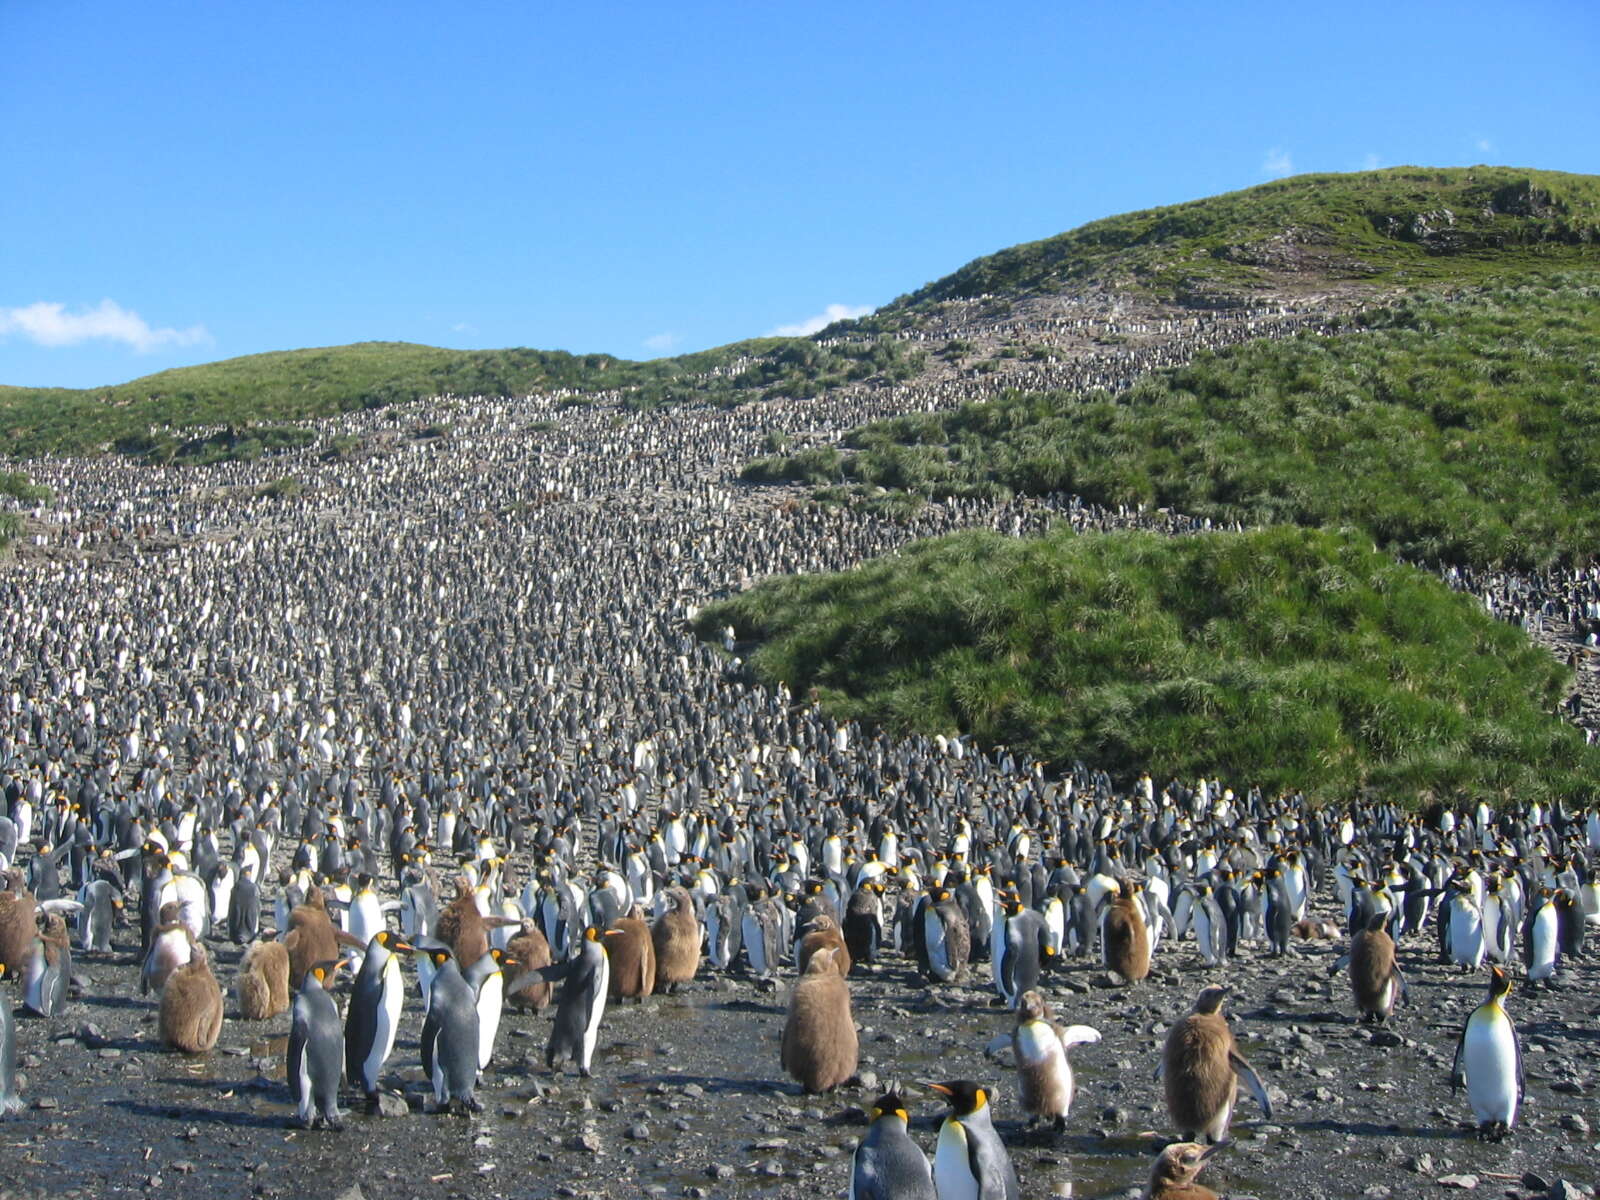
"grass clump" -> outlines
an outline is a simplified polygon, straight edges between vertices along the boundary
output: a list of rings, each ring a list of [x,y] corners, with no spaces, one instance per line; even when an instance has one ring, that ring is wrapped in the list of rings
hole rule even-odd
[[[1123,393],[1012,393],[949,413],[913,415],[857,429],[845,438],[846,453],[827,447],[755,461],[743,473],[748,481],[878,485],[932,497],[1074,492],[1096,503],[1168,508],[1225,523],[1359,526],[1390,549],[1426,562],[1539,567],[1588,559],[1600,538],[1600,276],[1581,275],[1455,296],[1415,299],[1365,316],[1342,334],[1248,343],[1145,378]]]
[[[1024,541],[976,531],[928,541],[846,573],[778,579],[703,611],[696,626],[705,637],[731,624],[739,638],[756,642],[749,664],[758,678],[818,696],[832,712],[905,733],[962,731],[1058,765],[1081,759],[1128,777],[1145,768],[1159,775],[1210,776],[1332,799],[1371,786],[1407,799],[1422,794],[1592,796],[1600,752],[1553,712],[1568,690],[1570,675],[1515,627],[1495,621],[1472,599],[1374,549],[1360,533],[1283,528],[1259,532],[1170,538],[1140,532],[1075,536],[1068,529]]]

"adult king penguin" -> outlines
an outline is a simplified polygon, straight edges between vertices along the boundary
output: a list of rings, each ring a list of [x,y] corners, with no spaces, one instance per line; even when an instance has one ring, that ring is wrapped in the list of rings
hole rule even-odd
[[[21,1111],[23,1105],[16,1088],[16,1054],[15,1021],[8,990],[3,985],[8,972],[5,962],[0,962],[0,1118]]]
[[[421,1050],[424,1072],[433,1086],[435,1111],[447,1110],[458,1103],[468,1112],[479,1112],[482,1107],[475,1095],[480,1045],[480,1029],[475,990],[463,975],[451,951],[443,946],[432,946],[427,952],[435,970],[421,1036]]]
[[[873,1105],[868,1133],[861,1139],[853,1155],[849,1200],[936,1200],[936,1191],[927,1157],[907,1133],[908,1113],[905,1101],[898,1092],[891,1091],[878,1098]]]
[[[1524,1094],[1524,1075],[1521,1051],[1516,1031],[1502,1004],[1512,987],[1511,977],[1497,965],[1491,969],[1488,999],[1470,1014],[1458,1041],[1451,1077],[1452,1093],[1464,1085],[1478,1126],[1478,1139],[1501,1141],[1514,1125],[1518,1108]]]
[[[933,1171],[939,1200],[1021,1200],[1020,1182],[1007,1152],[993,1124],[989,1106],[989,1091],[973,1081],[960,1080],[927,1085],[945,1098],[951,1109],[940,1128]]]
[[[413,948],[388,930],[381,930],[371,937],[354,983],[344,1026],[346,1079],[359,1086],[370,1105],[376,1107],[379,1095],[379,1076],[385,1062],[392,1051],[404,1002],[404,983],[399,955]]]
[[[336,1003],[328,990],[339,965],[337,961],[324,961],[307,969],[291,1007],[291,1026],[288,1043],[286,1073],[299,1124],[304,1128],[313,1128],[319,1123],[335,1130],[342,1129],[342,1115],[337,1106],[339,1084],[344,1064],[344,1039]]]
[[[581,1077],[589,1077],[600,1024],[606,1006],[610,971],[609,958],[600,928],[590,925],[585,930],[576,954],[562,963],[534,969],[519,975],[508,990],[515,993],[535,978],[562,983],[553,1026],[546,1050],[546,1067],[551,1070],[559,1059],[569,1059],[577,1065]]]

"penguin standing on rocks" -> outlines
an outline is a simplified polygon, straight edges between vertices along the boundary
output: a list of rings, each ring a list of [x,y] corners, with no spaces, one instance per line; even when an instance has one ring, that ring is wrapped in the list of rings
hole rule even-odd
[[[937,888],[931,892],[922,907],[922,937],[920,945],[923,952],[925,972],[933,979],[948,983],[956,980],[965,970],[970,956],[972,935],[964,913],[947,888]]]
[[[1040,1120],[1050,1121],[1057,1133],[1064,1132],[1075,1093],[1075,1082],[1067,1053],[1072,1046],[1100,1042],[1100,1032],[1085,1025],[1057,1026],[1043,994],[1034,988],[1019,996],[1015,1029],[1010,1035],[1001,1035],[987,1048],[993,1053],[1009,1041],[1014,1056],[1022,1102],[1030,1126]]]
[[[907,1131],[908,1113],[906,1102],[897,1091],[890,1091],[874,1101],[868,1131],[858,1144],[853,1156],[849,1200],[937,1200],[929,1161]]]
[[[831,1091],[854,1075],[858,1064],[858,1040],[851,1014],[848,985],[834,964],[835,949],[825,947],[814,952],[791,994],[787,1017],[781,1040],[781,1059],[784,1069],[799,1082],[809,1095]]]
[[[526,919],[521,923],[520,932],[511,938],[506,947],[508,956],[523,968],[536,968],[549,965],[552,961],[549,943],[535,920]],[[518,992],[507,990],[505,1000],[514,1007],[539,1012],[549,1005],[552,992],[551,985],[535,979]]]
[[[657,975],[657,965],[654,940],[650,928],[642,918],[642,909],[635,905],[635,913],[617,919],[605,932],[605,947],[608,959],[608,999],[634,998],[641,1006],[644,999],[654,993]]]
[[[1173,1143],[1164,1148],[1152,1167],[1149,1185],[1143,1200],[1219,1200],[1217,1193],[1195,1182],[1198,1175],[1211,1155],[1222,1149],[1222,1142],[1208,1147],[1192,1142]]]
[[[33,951],[24,970],[23,983],[23,1004],[28,1011],[47,1018],[57,1015],[65,1005],[72,968],[70,938],[63,918],[55,911],[46,916],[44,928],[34,940]]]
[[[486,1070],[490,1063],[503,1009],[506,983],[503,967],[507,956],[500,948],[492,947],[463,973],[465,980],[473,989],[479,1022],[478,1070]]]
[[[164,1043],[184,1053],[195,1054],[207,1053],[216,1045],[223,1022],[223,996],[203,947],[198,947],[190,961],[170,974],[162,990],[159,1012],[159,1032]]]
[[[1465,1086],[1478,1128],[1478,1140],[1502,1140],[1515,1124],[1517,1111],[1525,1091],[1523,1063],[1517,1032],[1502,1004],[1513,986],[1509,975],[1496,965],[1492,970],[1487,1000],[1471,1013],[1460,1035],[1451,1072],[1452,1093]]]
[[[310,1129],[322,1124],[333,1130],[342,1129],[342,1116],[336,1104],[344,1063],[344,1039],[336,1003],[328,990],[339,965],[336,960],[320,962],[307,969],[291,1007],[291,1025],[287,1050],[286,1074],[300,1127]]]
[[[1157,1075],[1164,1079],[1167,1106],[1174,1124],[1189,1140],[1202,1132],[1209,1143],[1225,1141],[1241,1080],[1245,1084],[1269,1120],[1273,1116],[1269,1097],[1253,1068],[1237,1051],[1233,1035],[1220,1008],[1228,989],[1212,985],[1202,990],[1191,1013],[1179,1020],[1168,1034]]]
[[[475,1094],[480,1046],[480,1025],[474,988],[464,977],[451,951],[443,946],[433,946],[428,951],[434,974],[421,1036],[421,1053],[424,1073],[433,1086],[435,1111],[446,1111],[458,1103],[468,1112],[479,1112],[482,1107]]]
[[[1366,926],[1353,935],[1350,952],[1335,962],[1330,974],[1347,965],[1352,992],[1362,1021],[1383,1024],[1392,1016],[1397,1001],[1405,990],[1404,979],[1396,963],[1395,945],[1386,928],[1392,912],[1375,912],[1368,919]]]
[[[377,1106],[380,1073],[393,1048],[404,1000],[404,983],[399,955],[413,948],[387,929],[371,936],[354,983],[346,1015],[344,1030],[346,1079],[360,1087],[369,1104]]]
[[[599,1026],[606,1006],[610,973],[609,957],[599,928],[590,924],[585,930],[576,954],[564,962],[521,973],[509,990],[516,992],[535,978],[562,983],[553,1026],[546,1050],[546,1067],[553,1070],[557,1060],[570,1060],[576,1063],[581,1077],[590,1077]]]
[[[964,1080],[927,1085],[944,1097],[951,1108],[940,1129],[933,1170],[939,1200],[1021,1200],[1021,1187],[1014,1167],[993,1123],[989,1107],[989,1091],[975,1082]]]
[[[15,1019],[7,988],[3,986],[8,972],[5,962],[0,962],[0,1117],[11,1115],[21,1110],[23,1106],[16,1087],[16,1056]]]
[[[1119,882],[1117,895],[1110,898],[1102,920],[1101,939],[1104,965],[1131,984],[1147,978],[1150,970],[1151,953],[1149,933],[1132,884],[1125,880]]]
[[[1025,907],[1014,892],[1005,898],[1001,915],[995,919],[991,970],[995,987],[1007,1008],[1016,1009],[1024,993],[1036,988],[1040,977],[1043,960],[1051,954],[1044,919],[1037,911]]]
[[[651,930],[656,966],[656,984],[659,991],[674,993],[679,985],[693,980],[699,968],[702,931],[690,894],[681,887],[672,887],[665,892],[669,907],[655,922]]]

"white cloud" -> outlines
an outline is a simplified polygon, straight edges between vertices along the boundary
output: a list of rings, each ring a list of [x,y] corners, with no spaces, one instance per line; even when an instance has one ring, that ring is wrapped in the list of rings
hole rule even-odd
[[[0,337],[18,335],[39,345],[52,348],[76,345],[86,341],[99,340],[123,343],[139,353],[147,353],[164,346],[184,346],[211,342],[211,334],[200,324],[183,329],[153,328],[135,312],[125,309],[110,299],[104,299],[98,307],[69,313],[63,304],[42,301],[22,307],[0,308]]]
[[[451,331],[460,334],[474,334],[478,333],[478,329],[472,324],[465,322],[457,322],[451,326]]]
[[[1290,152],[1274,147],[1267,152],[1261,166],[1262,173],[1273,178],[1280,178],[1293,174],[1295,170]]]
[[[1381,160],[1377,154],[1370,152],[1364,156],[1359,169],[1365,171],[1371,171],[1379,169],[1381,165]]]
[[[822,313],[793,324],[781,325],[772,330],[767,336],[788,337],[800,337],[809,336],[837,321],[862,317],[874,311],[871,306],[854,306],[839,304],[829,304]]]
[[[645,338],[642,343],[645,348],[658,353],[665,353],[675,347],[680,340],[679,335],[671,332],[663,332]]]
[[[1479,136],[1474,139],[1474,146],[1479,152],[1488,153],[1494,151],[1494,143],[1488,138]]]

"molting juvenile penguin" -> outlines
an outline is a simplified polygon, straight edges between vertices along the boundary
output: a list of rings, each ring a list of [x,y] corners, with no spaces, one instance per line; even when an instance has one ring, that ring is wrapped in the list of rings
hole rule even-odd
[[[1497,966],[1491,968],[1488,999],[1470,1014],[1459,1038],[1451,1074],[1452,1093],[1464,1085],[1478,1126],[1478,1139],[1501,1141],[1515,1124],[1517,1111],[1524,1094],[1523,1062],[1517,1033],[1502,1004],[1512,987],[1510,976]]]
[[[192,959],[169,975],[162,990],[159,1012],[159,1030],[162,1041],[177,1050],[192,1054],[207,1053],[216,1045],[223,1022],[223,996],[203,947],[197,947]]]
[[[16,1052],[15,1021],[8,988],[3,985],[9,972],[5,963],[0,962],[0,1118],[21,1111],[23,1106],[16,1087]]]
[[[608,979],[608,999],[633,998],[639,1003],[654,992],[657,975],[654,941],[650,929],[641,916],[631,914],[615,921],[604,935],[609,964]],[[636,905],[635,914],[643,911]]]
[[[327,960],[307,968],[291,1007],[291,1025],[287,1048],[286,1074],[299,1126],[310,1129],[321,1123],[334,1130],[342,1128],[341,1114],[337,1106],[338,1092],[344,1065],[344,1039],[336,1003],[329,991],[340,963]]]
[[[964,972],[970,957],[972,935],[964,913],[948,889],[938,888],[931,892],[922,906],[922,937],[920,942],[926,974],[941,982],[953,982]]]
[[[1219,1200],[1216,1192],[1194,1182],[1211,1155],[1223,1148],[1224,1142],[1207,1147],[1191,1141],[1172,1144],[1164,1148],[1152,1167],[1145,1200]]]
[[[673,887],[666,891],[669,906],[655,922],[651,931],[655,954],[657,989],[673,993],[679,984],[691,981],[699,968],[702,931],[689,893],[681,887]]]
[[[858,1059],[858,1039],[851,1015],[849,987],[834,965],[834,948],[819,948],[812,956],[805,971],[793,988],[781,1041],[781,1065],[808,1093],[815,1094],[832,1090],[855,1075]]]
[[[570,1059],[576,1063],[581,1076],[589,1077],[600,1024],[606,1005],[609,986],[610,966],[608,952],[599,929],[592,925],[586,928],[576,954],[564,962],[519,975],[511,990],[520,990],[529,975],[562,983],[556,1014],[546,1052],[546,1068],[551,1070],[559,1059]]]
[[[1119,891],[1109,902],[1103,917],[1101,931],[1103,963],[1130,984],[1147,978],[1150,968],[1151,955],[1149,935],[1142,910],[1131,883],[1123,879],[1119,884]]]
[[[106,879],[98,879],[85,883],[79,891],[78,900],[84,906],[78,915],[78,929],[80,948],[87,953],[108,953],[111,949],[110,937],[117,913],[123,909],[123,902],[114,883]]]
[[[853,1156],[849,1200],[937,1200],[930,1166],[926,1156],[909,1135],[907,1129],[908,1113],[905,1101],[898,1092],[890,1091],[874,1102],[868,1131],[858,1144]]]
[[[1190,1139],[1203,1132],[1209,1143],[1225,1140],[1241,1080],[1247,1086],[1269,1120],[1272,1114],[1271,1103],[1256,1073],[1236,1049],[1234,1038],[1220,1009],[1227,988],[1211,985],[1200,992],[1193,1012],[1180,1019],[1168,1034],[1158,1072],[1164,1079],[1167,1106],[1174,1125]]]
[[[1008,1041],[1013,1050],[1023,1108],[1028,1113],[1030,1125],[1041,1119],[1050,1121],[1057,1132],[1063,1132],[1075,1093],[1075,1082],[1067,1053],[1072,1046],[1100,1042],[1099,1031],[1084,1025],[1056,1026],[1044,995],[1036,989],[1030,989],[1019,996],[1015,1029],[1010,1035],[1001,1035],[988,1048],[995,1051]]]
[[[255,1021],[270,1019],[290,1009],[289,964],[288,952],[283,943],[273,941],[253,942],[246,950],[240,965],[235,987],[241,1019]]]
[[[320,888],[312,885],[304,900],[289,912],[288,929],[283,940],[289,954],[291,987],[300,988],[306,975],[315,964],[332,961],[339,957],[340,940],[326,907],[325,898]],[[333,972],[327,972],[323,977],[330,988],[333,982]]]
[[[404,985],[399,954],[413,949],[392,932],[382,929],[371,937],[353,986],[344,1025],[346,1080],[360,1087],[369,1103],[377,1104],[380,1073],[393,1048],[404,1000]]]
[[[1397,1001],[1404,991],[1404,979],[1396,963],[1394,942],[1387,931],[1386,926],[1392,914],[1388,912],[1376,912],[1369,917],[1366,926],[1354,935],[1349,953],[1336,962],[1331,971],[1347,963],[1352,991],[1361,1020],[1382,1024],[1392,1016]]]
[[[971,1081],[962,1080],[927,1085],[944,1096],[951,1109],[940,1128],[933,1170],[939,1200],[1021,1200],[1021,1186],[1006,1149],[992,1123],[987,1089]]]
[[[424,1073],[433,1086],[435,1111],[449,1110],[458,1103],[469,1112],[481,1112],[481,1105],[475,1097],[480,1043],[480,1029],[475,990],[464,977],[450,951],[442,946],[429,949],[428,954],[435,970],[421,1036],[421,1051]]]
[[[190,961],[198,944],[189,926],[182,918],[182,903],[170,900],[161,907],[157,924],[151,931],[148,947],[141,969],[141,994],[162,991],[168,977],[174,970]]]

